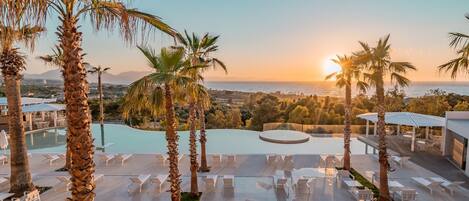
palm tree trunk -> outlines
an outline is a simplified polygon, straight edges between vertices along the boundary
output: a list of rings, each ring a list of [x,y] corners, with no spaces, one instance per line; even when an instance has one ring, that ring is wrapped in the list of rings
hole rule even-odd
[[[199,139],[201,146],[201,165],[199,169],[202,172],[209,172],[210,170],[210,166],[209,168],[207,163],[206,148],[206,142],[207,142],[205,126],[205,114],[204,107],[200,102],[198,105],[198,109],[200,124],[200,139]]]
[[[31,191],[35,189],[35,187],[32,181],[27,153],[27,148],[24,130],[20,88],[21,75],[19,73],[20,70],[24,69],[25,62],[23,57],[19,55],[16,50],[4,50],[1,55],[0,61],[4,78],[5,88],[5,92],[7,97],[8,111],[8,120],[10,140],[11,177],[10,178],[10,192],[15,194],[17,196],[22,196],[24,191]]]
[[[388,163],[387,154],[385,126],[385,118],[384,95],[384,83],[382,79],[377,83],[376,89],[377,99],[377,114],[378,112],[377,130],[379,138],[379,143],[378,147],[379,151],[380,178],[380,194],[379,201],[389,201],[390,197],[388,185]],[[380,76],[381,79],[384,76]]]
[[[102,151],[105,152],[105,148],[104,133],[104,113],[103,96],[102,86],[101,77],[102,73],[100,70],[98,73],[98,85],[99,101],[100,117],[99,115],[100,123],[101,139]]]
[[[180,183],[181,183],[179,170],[178,167],[178,155],[179,157],[178,148],[178,141],[179,137],[176,130],[176,124],[172,93],[171,87],[169,84],[165,84],[165,98],[166,120],[167,125],[166,130],[166,135],[168,152],[169,164],[169,174],[171,198],[172,201],[180,201],[181,197],[181,192]]]
[[[344,142],[344,163],[343,165],[345,170],[350,170],[350,145],[351,125],[351,79],[349,76],[348,83],[345,88],[345,115]]]
[[[197,171],[198,167],[197,156],[196,132],[196,114],[195,99],[194,101],[193,99],[189,101],[189,110],[190,142],[189,144],[190,148],[190,160],[191,182],[191,190],[190,192],[192,197],[197,197],[199,192],[198,190]]]
[[[71,197],[67,200],[78,201],[90,201],[94,200],[95,196],[94,190],[95,186],[94,180],[95,164],[93,160],[94,150],[93,140],[90,127],[91,123],[90,109],[88,103],[88,95],[89,87],[86,78],[86,70],[83,63],[81,44],[82,38],[82,33],[78,31],[77,24],[78,20],[70,12],[61,19],[63,25],[58,28],[61,48],[63,49],[64,61],[63,71],[64,83],[64,94],[65,98],[68,133],[68,146],[70,150],[71,158],[71,166],[69,170],[71,177]]]

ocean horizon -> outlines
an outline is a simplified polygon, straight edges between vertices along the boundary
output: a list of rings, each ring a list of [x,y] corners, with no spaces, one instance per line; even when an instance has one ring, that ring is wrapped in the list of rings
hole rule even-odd
[[[216,90],[224,90],[248,92],[258,92],[273,93],[278,92],[288,94],[328,96],[343,96],[344,90],[336,87],[335,82],[325,81],[296,82],[290,81],[207,81],[206,85],[209,89]],[[423,96],[431,90],[438,89],[450,93],[454,93],[464,95],[469,95],[469,82],[461,81],[416,81],[418,82],[413,82],[407,87],[400,87],[399,89],[403,90],[408,97],[414,97]],[[394,86],[387,82],[386,86],[386,90],[394,88]],[[367,94],[370,95],[374,93],[374,88],[368,90]],[[353,89],[352,93],[354,96],[358,94],[356,89]]]

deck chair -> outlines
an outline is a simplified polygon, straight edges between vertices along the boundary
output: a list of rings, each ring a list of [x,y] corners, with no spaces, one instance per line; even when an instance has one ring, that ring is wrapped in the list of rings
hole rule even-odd
[[[430,190],[430,193],[432,196],[434,188],[435,189],[440,189],[440,187],[439,187],[441,182],[431,181],[426,179],[422,177],[412,177],[412,181],[413,180],[417,183],[424,187],[425,187]]]
[[[44,160],[48,160],[50,166],[51,165],[52,165],[53,162],[61,158],[57,155],[53,154],[45,154],[42,156],[46,159]]]
[[[227,166],[234,167],[236,167],[236,155],[227,155],[226,158],[226,162]]]
[[[105,162],[105,166],[108,166],[108,163],[112,160],[116,158],[116,155],[112,154],[101,154],[100,156],[102,161]]]
[[[373,199],[373,194],[371,190],[367,189],[360,189],[352,188],[349,192],[351,193],[354,198],[358,201],[372,201]]]
[[[132,177],[130,178],[131,184],[129,186],[129,193],[131,192],[130,189],[131,186],[133,185],[137,185],[140,193],[141,192],[142,192],[143,185],[148,181],[151,175],[149,174],[142,174],[144,175],[140,175],[136,177]]]
[[[440,182],[440,186],[445,189],[449,191],[452,196],[454,195],[454,191],[455,191],[461,188],[461,185],[465,183],[464,181],[455,181],[451,182],[443,178],[439,177],[431,177],[430,179],[436,182]]]
[[[216,184],[218,176],[216,175],[207,175],[205,179],[204,178],[205,186],[206,191],[214,191],[215,187],[216,189]]]
[[[121,161],[121,166],[124,166],[124,162],[130,159],[133,155],[134,154],[119,154],[117,158]]]
[[[400,165],[401,169],[410,159],[410,157],[402,156],[403,157],[395,156],[391,156],[391,160]]]
[[[70,177],[68,176],[57,176],[56,179],[59,180],[59,184],[58,182],[57,186],[62,185],[64,185],[65,189],[65,191],[68,191],[71,184]]]
[[[168,174],[160,174],[155,177],[151,179],[151,183],[152,183],[156,186],[155,191],[160,192],[161,192],[163,184],[164,184],[169,176]]]
[[[306,195],[307,195],[308,198],[311,192],[310,179],[304,178],[300,178],[296,183],[293,187],[295,191],[295,194]]]
[[[4,164],[8,162],[8,157],[5,155],[1,155],[0,158],[1,163],[2,161],[2,165],[6,165]]]
[[[406,201],[415,201],[417,196],[417,193],[415,189],[402,189],[398,191],[395,191],[393,194],[393,199],[397,200]]]
[[[274,165],[276,163],[277,159],[277,155],[266,155],[266,161],[267,165]]]
[[[157,163],[160,164],[162,165],[160,166],[164,166],[165,164],[165,162],[167,159],[168,158],[167,155],[157,154],[156,157]]]
[[[96,184],[99,180],[100,181],[104,179],[104,174],[94,174],[94,181]]]
[[[214,154],[216,155],[212,155],[212,161],[211,163],[212,167],[219,167],[221,166],[222,156],[218,154]]]
[[[9,178],[1,177],[0,178],[0,186],[2,186],[8,184],[9,184]]]
[[[232,175],[224,175],[223,178],[224,188],[234,188],[234,176]]]

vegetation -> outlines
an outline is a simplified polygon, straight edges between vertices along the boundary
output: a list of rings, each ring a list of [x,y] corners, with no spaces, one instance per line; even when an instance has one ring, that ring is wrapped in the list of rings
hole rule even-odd
[[[365,82],[361,81],[360,78],[363,77],[357,61],[357,58],[348,56],[337,56],[337,58],[332,60],[341,67],[341,71],[333,73],[327,76],[326,79],[330,79],[335,76],[336,81],[336,85],[341,88],[345,88],[345,94],[344,121],[345,125],[344,130],[344,167],[346,170],[350,170],[350,142],[351,130],[352,108],[352,82],[357,79],[357,88],[363,92],[365,91],[368,86]],[[295,110],[291,111],[294,112]]]
[[[355,179],[357,181],[364,187],[368,188],[369,189],[373,192],[373,196],[376,198],[379,198],[380,196],[380,191],[374,184],[369,181],[357,171],[355,169],[351,168],[350,171],[351,174]]]
[[[390,200],[387,175],[388,171],[388,159],[386,142],[385,123],[385,115],[386,109],[384,104],[385,102],[385,95],[384,82],[385,76],[389,76],[392,82],[399,86],[406,87],[410,82],[410,80],[404,76],[407,71],[416,69],[410,62],[397,62],[391,61],[390,50],[392,46],[388,43],[390,34],[385,37],[380,39],[375,47],[371,47],[367,44],[363,42],[359,42],[362,48],[360,52],[356,53],[357,59],[360,64],[365,71],[364,78],[367,84],[375,88],[376,92],[376,104],[378,121],[377,122],[378,127],[377,131],[379,138],[378,146],[379,152],[380,176],[380,194],[379,201],[386,201]]]
[[[3,11],[7,10],[12,12],[5,14],[0,14],[2,18],[0,22],[0,68],[3,78],[5,86],[4,92],[7,98],[8,114],[8,126],[11,159],[10,190],[17,197],[22,196],[24,192],[31,191],[36,189],[33,183],[30,170],[23,122],[23,114],[22,110],[20,86],[22,77],[21,72],[26,69],[26,60],[25,56],[21,54],[18,47],[18,43],[23,43],[26,48],[32,50],[39,34],[45,30],[42,27],[31,24],[27,21],[27,7],[20,3],[14,5],[1,3],[0,8]]]
[[[58,48],[63,52],[62,65],[62,71],[64,79],[64,95],[67,108],[66,112],[68,129],[68,138],[67,140],[71,155],[71,166],[69,170],[71,177],[71,200],[94,200],[95,195],[94,193],[95,185],[93,181],[93,177],[95,165],[93,161],[94,149],[90,126],[91,120],[89,117],[89,107],[87,98],[88,84],[86,78],[86,71],[83,60],[83,50],[81,46],[82,38],[82,32],[80,32],[78,24],[81,19],[86,15],[96,30],[106,29],[111,30],[118,28],[125,41],[132,42],[136,39],[135,32],[139,30],[145,30],[160,29],[170,34],[174,34],[171,28],[165,24],[156,16],[144,13],[132,8],[127,8],[125,4],[119,1],[96,0],[98,1],[72,0],[57,1],[49,0],[36,0],[34,1],[21,1],[20,6],[23,2],[32,11],[30,16],[36,20],[42,22],[52,13],[57,14],[60,25],[57,29],[57,34],[59,38],[59,43]]]
[[[103,73],[104,73],[111,69],[108,67],[102,68],[104,67],[99,66],[97,67],[91,67],[91,69],[87,71],[92,74],[97,74],[98,76],[98,85],[99,105],[99,117],[101,136],[101,141],[102,149],[104,152],[105,147],[104,130],[104,109],[103,90],[101,77]]]

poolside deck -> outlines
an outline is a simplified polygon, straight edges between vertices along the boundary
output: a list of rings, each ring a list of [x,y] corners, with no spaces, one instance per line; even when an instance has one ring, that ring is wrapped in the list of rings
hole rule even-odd
[[[249,200],[254,201],[273,200],[290,201],[295,199],[300,200],[329,200],[333,201],[354,200],[346,188],[337,186],[334,178],[321,177],[315,180],[309,199],[298,199],[290,186],[289,195],[275,192],[273,185],[273,176],[280,165],[267,165],[265,155],[240,155],[237,159],[237,167],[214,167],[210,173],[199,174],[202,179],[206,174],[223,175],[235,175],[235,186],[234,193],[223,189],[223,183],[220,178],[214,191],[203,194],[202,201],[216,201],[220,200],[241,201]],[[145,185],[142,192],[129,192],[130,176],[141,174],[150,174],[154,177],[158,174],[167,174],[168,169],[157,163],[154,155],[148,154],[136,154],[122,166],[116,161],[111,163],[107,166],[96,156],[97,168],[96,173],[105,175],[103,180],[97,182],[96,195],[96,200],[137,200],[141,201],[152,200],[169,200],[169,192],[157,192],[152,184]],[[68,174],[64,172],[53,172],[63,165],[64,161],[56,161],[50,167],[40,154],[32,154],[31,165],[35,184],[42,186],[54,186],[54,188],[41,195],[42,200],[55,201],[64,200],[68,194],[63,186],[56,185],[60,182],[55,177]],[[410,176],[416,176],[429,177],[438,175],[411,162],[406,166],[390,173],[390,179],[398,181],[407,187],[414,188],[418,191],[419,200],[441,200],[456,201],[469,200],[469,191],[465,189],[456,193],[454,197],[445,192],[435,192],[432,197],[428,191],[410,180]],[[352,164],[358,171],[363,172],[369,170],[378,171],[377,159],[369,155],[353,155]],[[294,168],[312,167],[317,168],[320,164],[320,155],[294,155]],[[185,191],[189,191],[189,162],[188,157],[184,157],[180,166],[183,181],[182,186]],[[6,177],[9,173],[9,165],[0,167],[0,175]],[[204,183],[200,178],[199,187],[201,191],[205,191]],[[0,190],[5,191],[9,186],[3,186]],[[169,184],[165,184],[164,188],[168,188]]]
[[[387,136],[388,149],[400,155],[409,156],[411,157],[411,161],[449,180],[454,181],[456,180],[461,181],[466,181],[463,185],[464,187],[469,189],[469,177],[464,174],[461,170],[456,167],[443,156],[436,150],[431,149],[429,150],[412,152],[410,149],[410,144],[406,143],[403,144],[401,141],[394,136]],[[369,136],[367,137],[360,137],[360,139],[366,143],[376,144],[378,140],[377,136]]]

